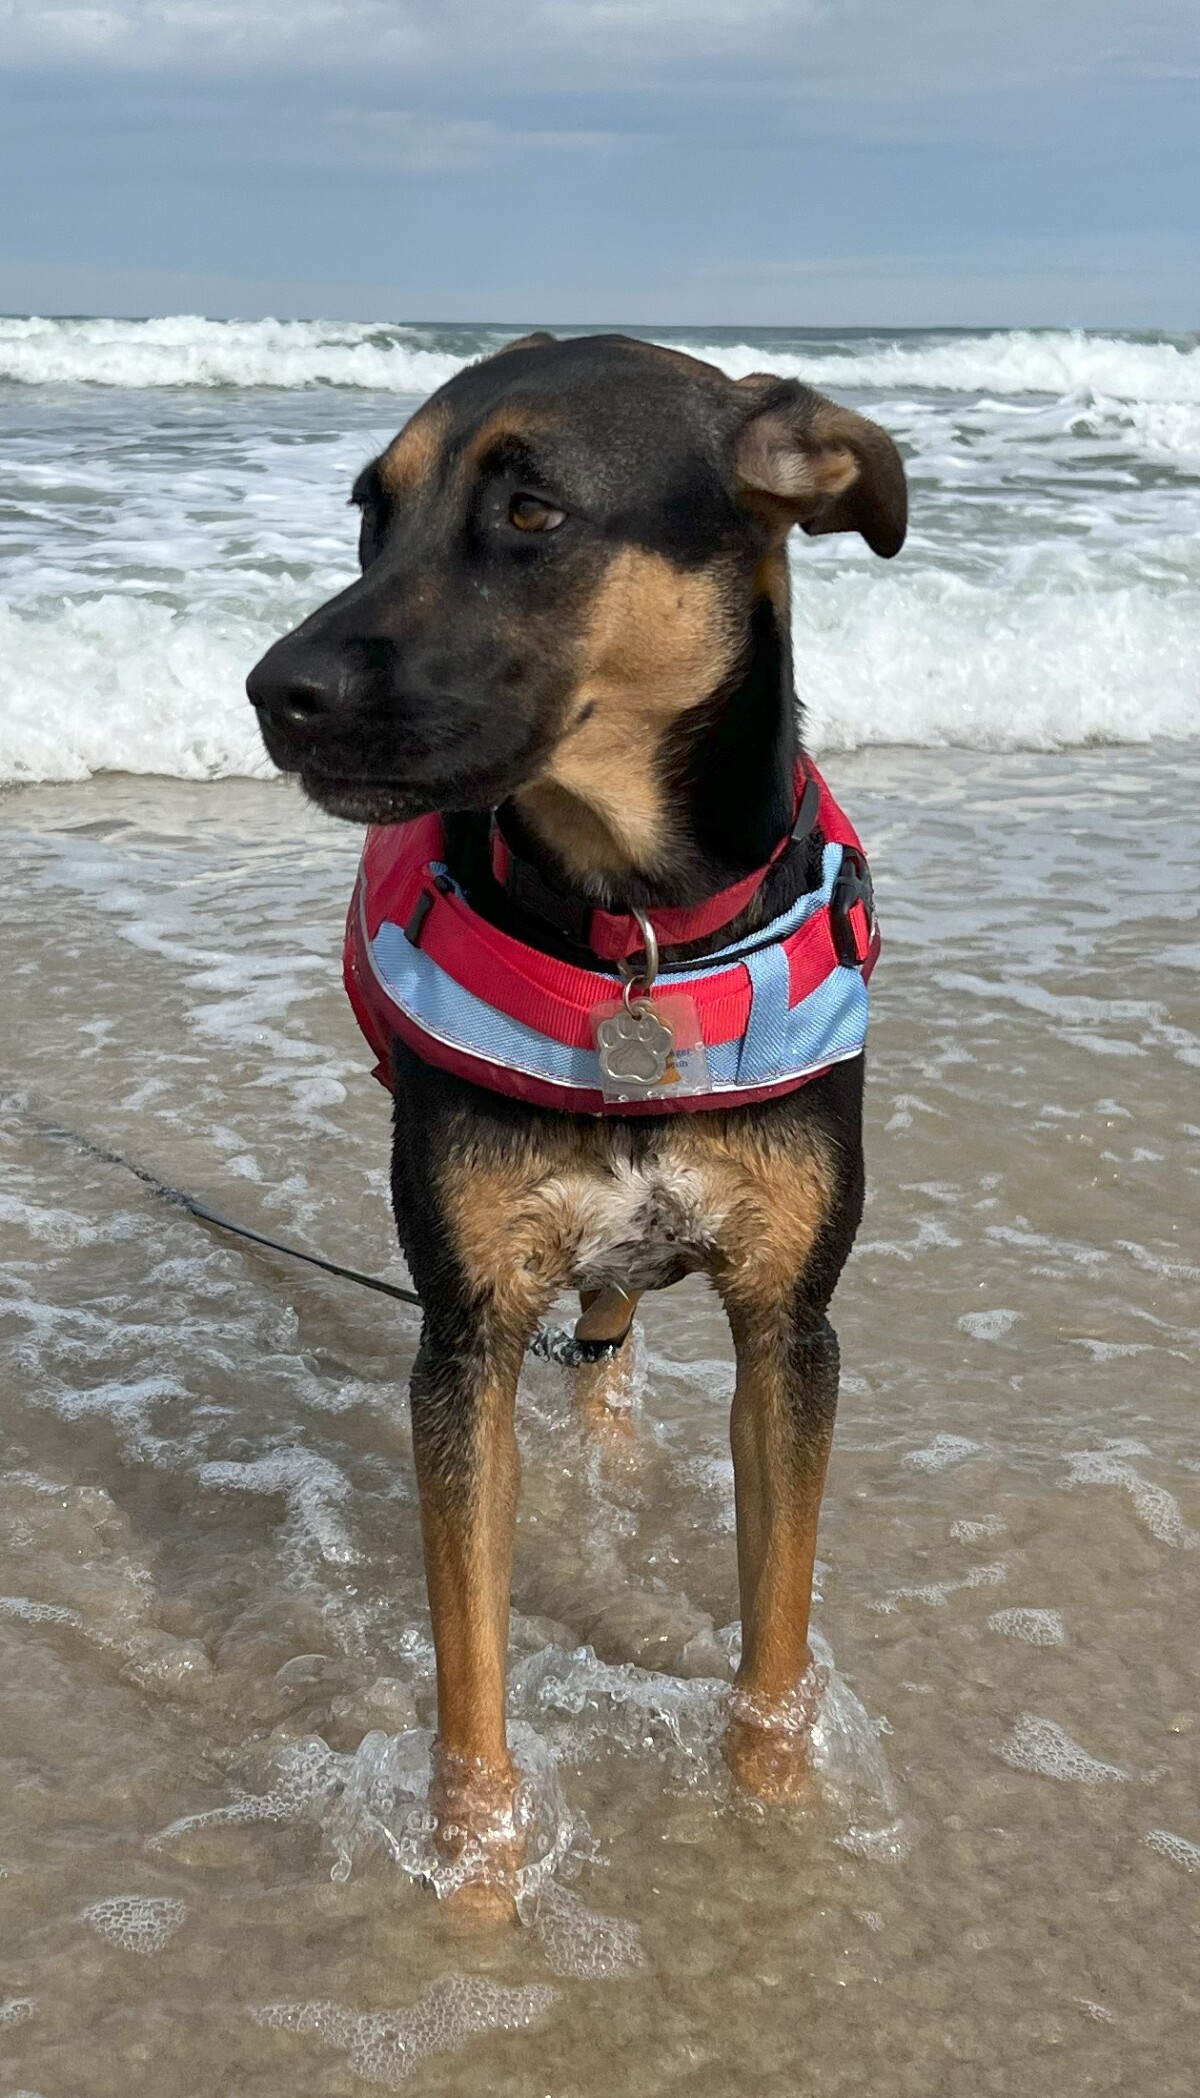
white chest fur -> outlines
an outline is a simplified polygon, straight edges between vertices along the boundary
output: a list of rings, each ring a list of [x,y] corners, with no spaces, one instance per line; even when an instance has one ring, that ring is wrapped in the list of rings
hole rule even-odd
[[[580,1288],[619,1286],[636,1289],[650,1287],[676,1269],[700,1266],[719,1238],[724,1209],[704,1172],[693,1166],[659,1159],[644,1166],[620,1165],[603,1175],[565,1178],[544,1184],[544,1195],[560,1210],[559,1223],[570,1266],[569,1282]]]

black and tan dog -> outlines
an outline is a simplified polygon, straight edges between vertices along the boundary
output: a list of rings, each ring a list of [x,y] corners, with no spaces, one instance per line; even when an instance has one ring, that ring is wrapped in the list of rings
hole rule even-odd
[[[906,482],[896,449],[881,429],[794,382],[757,375],[738,383],[693,358],[631,339],[533,336],[462,372],[432,397],[356,483],[362,577],[269,650],[247,683],[270,754],[323,808],[353,821],[387,824],[442,810],[451,868],[478,912],[530,943],[579,961],[568,935],[527,914],[494,878],[487,844],[492,810],[553,891],[616,910],[694,905],[766,863],[791,826],[799,722],[791,669],[786,533],[857,531],[878,554],[893,556],[905,536]],[[732,1702],[727,1754],[736,1777],[759,1792],[788,1792],[803,1773],[810,1578],[838,1387],[838,1348],[825,1313],[861,1217],[861,1056],[769,1103],[691,1114],[589,1117],[526,1106],[436,1070],[396,1043],[393,1189],[399,1235],[426,1312],[410,1397],[438,1681],[436,1800],[442,1823],[511,1855],[512,1771],[504,1731],[507,1617],[518,1469],[513,1407],[523,1354],[549,1302],[567,1286],[583,1292],[583,1335],[619,1339],[638,1293],[704,1269],[725,1302],[738,1358],[732,1422],[743,1655]],[[819,881],[820,835],[783,852],[737,923],[671,957],[703,954],[769,921]]]

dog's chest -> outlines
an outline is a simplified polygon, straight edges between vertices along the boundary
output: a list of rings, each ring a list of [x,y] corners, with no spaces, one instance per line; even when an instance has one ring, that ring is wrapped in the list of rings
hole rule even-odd
[[[572,1286],[586,1288],[621,1286],[632,1289],[648,1289],[676,1279],[680,1273],[705,1265],[719,1239],[723,1212],[706,1175],[695,1167],[660,1161],[644,1166],[625,1166],[602,1177],[573,1179],[560,1186],[565,1203],[566,1241]]]

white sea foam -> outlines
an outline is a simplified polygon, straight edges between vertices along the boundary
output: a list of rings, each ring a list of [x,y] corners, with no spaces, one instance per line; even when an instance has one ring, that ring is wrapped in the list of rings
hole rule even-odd
[[[500,330],[449,331],[337,322],[218,322],[180,316],[152,321],[0,320],[0,380],[20,381],[1,456],[11,506],[0,524],[0,781],[82,779],[107,769],[195,778],[269,775],[243,679],[265,646],[354,576],[353,527],[344,503],[355,472],[425,393],[502,339]],[[1018,330],[987,335],[814,339],[706,347],[731,374],[765,367],[863,398],[904,444],[912,483],[912,530],[901,561],[885,567],[849,536],[795,544],[796,676],[816,751],[895,743],[1010,749],[1187,737],[1200,729],[1200,567],[1193,528],[1194,476],[1200,464],[1200,345]]]
[[[1061,1646],[1068,1642],[1063,1617],[1058,1611],[1046,1608],[1018,1606],[992,1613],[987,1620],[990,1629],[1026,1644],[1042,1647]]]
[[[977,1518],[961,1518],[951,1524],[950,1535],[956,1542],[971,1543],[990,1539],[1003,1534],[1006,1528],[1005,1522],[1000,1516],[992,1514]]]
[[[1200,1870],[1200,1847],[1175,1833],[1164,1830],[1153,1830],[1148,1833],[1145,1840],[1148,1846],[1189,1872]]]
[[[1145,1479],[1129,1459],[1151,1455],[1146,1445],[1132,1439],[1116,1439],[1100,1449],[1067,1453],[1070,1473],[1065,1485],[1072,1487],[1081,1485],[1114,1486],[1129,1493],[1136,1515],[1159,1542],[1188,1550],[1200,1546],[1200,1533],[1188,1526],[1177,1498],[1167,1490]]]
[[[245,673],[272,637],[265,622],[214,620],[115,593],[58,605],[50,616],[0,605],[0,674],[6,701],[0,716],[0,782],[85,779],[101,771],[125,771],[197,779],[233,776],[268,777],[272,771],[243,691]]]
[[[1008,1736],[995,1750],[1002,1760],[1016,1770],[1049,1777],[1062,1782],[1075,1782],[1087,1785],[1128,1781],[1129,1773],[1120,1767],[1094,1757],[1076,1742],[1054,1721],[1027,1713],[1020,1718]]]
[[[593,1977],[627,1971],[641,1960],[636,1926],[628,1920],[597,1914],[561,1883],[596,1858],[597,1847],[585,1817],[569,1805],[559,1773],[604,1747],[658,1760],[675,1788],[723,1796],[729,1781],[722,1751],[729,1684],[718,1678],[680,1679],[629,1664],[605,1664],[587,1647],[568,1652],[551,1644],[514,1663],[509,1684],[510,1740],[521,1777],[513,1807],[513,1828],[520,1833],[519,1859],[510,1863],[485,1836],[448,1858],[435,1840],[435,1820],[428,1801],[433,1735],[421,1728],[366,1733],[353,1754],[338,1754],[318,1735],[249,1751],[244,1783],[225,1804],[181,1817],[150,1839],[150,1848],[189,1860],[202,1854],[210,1831],[314,1823],[334,1853],[330,1876],[342,1883],[371,1856],[383,1854],[408,1877],[432,1887],[442,1899],[473,1881],[499,1882],[509,1891],[521,1921],[536,1932],[550,1968],[557,1973]],[[907,1839],[880,1739],[886,1723],[872,1720],[838,1671],[827,1643],[813,1631],[815,1708],[807,1750],[822,1793],[843,1825],[835,1840],[858,1854],[894,1858],[905,1854]],[[720,1636],[723,1647],[735,1654],[740,1633],[735,1625]]]
[[[393,326],[315,321],[217,321],[190,314],[143,320],[0,318],[0,380],[35,386],[90,384],[132,389],[167,387],[304,388],[321,385],[360,388],[421,397],[443,384],[471,359],[416,346],[410,332]]]
[[[424,395],[505,339],[505,330],[479,330],[478,347],[460,351],[422,346],[430,331],[386,322],[364,323],[317,320],[221,321],[190,314],[143,320],[0,318],[0,380],[38,386],[88,384],[124,388],[174,387],[303,388],[323,385]],[[1200,404],[1200,346],[1071,331],[999,330],[984,334],[948,335],[914,343],[877,337],[853,338],[836,347],[818,339],[789,346],[676,339],[678,346],[739,378],[753,371],[769,371],[828,387],[1067,396],[1085,392],[1123,402]]]
[[[798,681],[806,706],[810,744],[818,753],[889,744],[1047,750],[1084,744],[1188,737],[1200,728],[1200,623],[1190,599],[1135,582],[1123,588],[1027,592],[934,569],[875,578],[854,566],[817,582],[807,577],[798,592],[794,625]],[[252,617],[199,603],[185,611],[148,598],[110,593],[35,607],[0,606],[0,781],[72,780],[111,770],[199,779],[272,774],[244,690],[245,673],[294,616],[290,603]]]
[[[175,1898],[125,1895],[104,1898],[82,1910],[82,1919],[101,1939],[125,1951],[144,1956],[158,1952],[182,1926],[188,1914],[186,1904]]]
[[[347,2056],[351,2070],[366,2082],[397,2089],[424,2057],[456,2048],[471,2036],[488,2031],[512,2031],[528,2026],[552,2007],[557,1993],[544,1983],[509,1988],[482,1976],[447,1974],[426,1985],[414,2005],[400,2010],[366,2013],[332,2002],[278,2003],[257,2008],[250,2014],[259,2025],[313,2036]]]
[[[784,351],[749,345],[686,345],[738,378],[757,370],[770,370],[824,387],[921,390],[972,393],[1074,395],[1083,390],[1121,400],[1200,403],[1200,346],[1069,331],[1010,330],[943,338],[914,344],[869,338],[825,354],[819,346]]]
[[[1085,744],[1188,737],[1200,730],[1200,623],[1191,591],[1169,592],[1136,578],[1112,587],[1047,560],[1043,587],[1028,587],[1040,556],[1032,556],[1024,585],[1015,574],[976,579],[934,566],[875,574],[855,563],[820,585],[801,579],[794,614],[797,679],[816,750],[848,750],[867,744],[1052,749]]]
[[[971,1438],[940,1431],[929,1445],[907,1453],[903,1461],[908,1468],[932,1474],[947,1470],[980,1452],[982,1446]]]
[[[974,1338],[990,1341],[996,1341],[1006,1336],[1020,1319],[1022,1314],[1014,1310],[997,1308],[963,1314],[956,1321],[958,1328]]]

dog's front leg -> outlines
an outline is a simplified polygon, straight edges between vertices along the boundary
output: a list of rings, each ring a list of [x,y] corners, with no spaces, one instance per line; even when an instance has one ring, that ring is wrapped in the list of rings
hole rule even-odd
[[[803,1788],[808,1769],[806,1742],[816,1703],[808,1631],[818,1522],[836,1410],[839,1360],[836,1337],[822,1311],[797,1288],[780,1301],[728,1302],[737,1355],[737,1377],[731,1422],[742,1626],[742,1657],[731,1700],[726,1756],[737,1782],[762,1797],[788,1797]]]
[[[487,1306],[476,1306],[470,1322],[428,1316],[410,1389],[427,1584],[437,1665],[438,1721],[431,1784],[431,1807],[437,1822],[435,1839],[450,1878],[458,1903],[496,1914],[511,1911],[514,1875],[521,1861],[521,1837],[514,1818],[515,1773],[506,1745],[505,1700],[510,1584],[519,1466],[513,1413],[525,1336],[501,1333]]]

